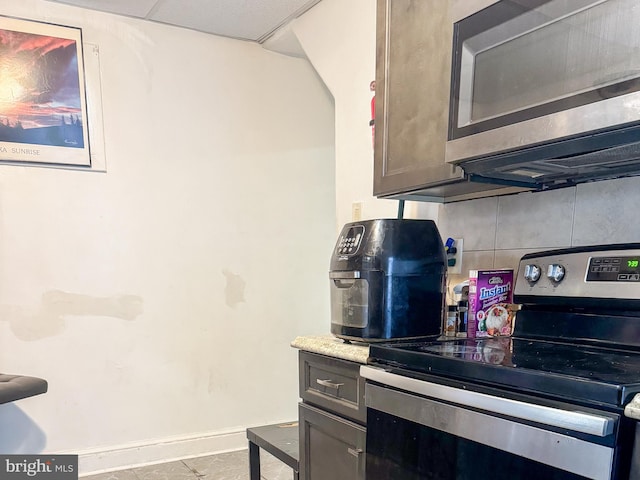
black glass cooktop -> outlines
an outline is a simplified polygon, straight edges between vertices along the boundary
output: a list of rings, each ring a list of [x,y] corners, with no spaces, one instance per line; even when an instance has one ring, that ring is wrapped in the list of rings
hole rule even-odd
[[[628,402],[631,396],[640,391],[640,352],[581,345],[505,337],[500,338],[466,339],[437,342],[401,344],[371,344],[370,349],[370,363],[387,365],[393,367],[511,389],[515,391],[541,394],[589,403],[621,406]]]

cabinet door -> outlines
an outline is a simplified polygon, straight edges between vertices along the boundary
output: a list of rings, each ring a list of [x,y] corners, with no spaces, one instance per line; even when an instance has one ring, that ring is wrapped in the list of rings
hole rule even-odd
[[[408,192],[432,184],[462,178],[463,171],[445,163],[449,101],[450,72],[453,28],[449,13],[449,0],[377,0],[377,32],[374,195],[381,196],[402,192]]]
[[[365,480],[365,455],[366,429],[359,425],[305,404],[299,404],[300,447],[300,480]]]

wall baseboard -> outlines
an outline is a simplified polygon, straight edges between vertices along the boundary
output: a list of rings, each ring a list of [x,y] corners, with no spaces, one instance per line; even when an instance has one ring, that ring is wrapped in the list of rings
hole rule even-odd
[[[133,444],[103,449],[96,449],[72,453],[78,454],[79,470],[80,477],[112,471],[121,470],[177,460],[246,449],[247,445],[246,429],[239,430],[207,433],[192,436],[163,438],[147,443]]]

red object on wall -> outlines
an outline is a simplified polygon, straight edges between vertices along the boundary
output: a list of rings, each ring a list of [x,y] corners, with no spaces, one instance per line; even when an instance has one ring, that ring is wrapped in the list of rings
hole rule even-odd
[[[370,90],[374,92],[374,94],[371,100],[371,119],[369,123],[372,129],[372,140],[374,147],[375,145],[375,81],[370,82]]]

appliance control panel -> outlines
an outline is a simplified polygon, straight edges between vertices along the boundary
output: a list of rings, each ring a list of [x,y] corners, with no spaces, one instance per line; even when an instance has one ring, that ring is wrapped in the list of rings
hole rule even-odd
[[[515,284],[514,295],[520,295],[605,298],[620,299],[640,299],[640,248],[625,248],[618,245],[616,250],[600,249],[596,247],[574,248],[526,255],[521,259]]]
[[[640,282],[640,255],[635,256],[600,257],[591,257],[586,277],[586,281],[603,282]]]
[[[363,225],[356,225],[350,227],[346,232],[342,232],[336,244],[336,253],[340,255],[354,255],[358,250],[362,242],[365,230]]]

